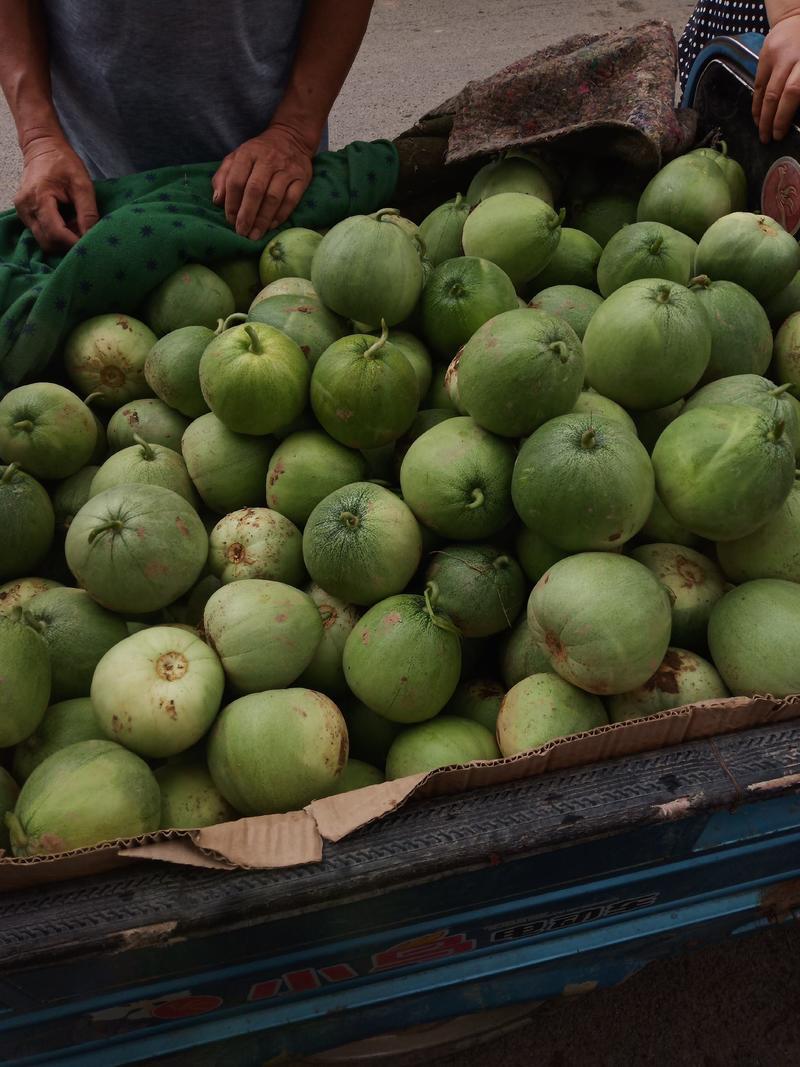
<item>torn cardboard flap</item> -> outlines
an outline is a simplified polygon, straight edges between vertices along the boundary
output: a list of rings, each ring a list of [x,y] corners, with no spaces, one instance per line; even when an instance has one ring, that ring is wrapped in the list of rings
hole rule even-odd
[[[485,761],[411,776],[314,801],[302,811],[246,818],[197,830],[159,832],[134,841],[116,842],[57,856],[25,858],[0,857],[0,891],[17,890],[71,878],[102,873],[139,858],[224,871],[239,868],[270,869],[321,861],[325,842],[336,842],[403,807],[411,800],[462,793],[469,790],[501,785],[553,771],[583,766],[774,723],[800,719],[800,694],[781,699],[764,696],[707,701],[632,721],[598,727],[592,731],[556,740],[538,749],[501,760]]]

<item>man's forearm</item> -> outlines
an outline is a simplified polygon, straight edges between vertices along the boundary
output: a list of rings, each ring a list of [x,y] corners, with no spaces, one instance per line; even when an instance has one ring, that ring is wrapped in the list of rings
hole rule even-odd
[[[778,22],[788,17],[796,15],[800,15],[800,0],[765,0],[765,5],[770,26],[774,26]]]
[[[23,149],[38,137],[61,133],[61,128],[52,102],[45,23],[39,0],[0,0],[0,83],[16,125],[20,145]]]
[[[285,125],[295,130],[312,152],[316,149],[329,114],[357,54],[368,25],[373,0],[308,0],[303,20],[298,47],[286,92],[272,120],[273,124]]]

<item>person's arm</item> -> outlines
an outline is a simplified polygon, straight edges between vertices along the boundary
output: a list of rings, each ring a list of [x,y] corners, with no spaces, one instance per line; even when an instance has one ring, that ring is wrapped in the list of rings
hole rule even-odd
[[[224,203],[227,218],[239,234],[258,239],[270,229],[286,220],[298,204],[311,179],[311,161],[317,149],[331,109],[357,54],[367,28],[374,0],[307,0],[297,51],[286,92],[267,129],[232,152],[224,159],[213,180],[214,203]]]
[[[77,232],[82,235],[97,221],[98,215],[94,190],[85,166],[68,143],[59,122],[52,102],[45,25],[39,0],[0,0],[0,83],[16,125],[23,163],[21,184],[14,202],[19,215],[44,250],[52,253],[71,247],[79,238],[67,225],[59,210],[59,204],[74,208]]]
[[[758,126],[761,142],[768,143],[770,139],[781,140],[788,132],[793,118],[800,104],[800,0],[766,0],[765,4],[771,28],[767,36],[759,60],[753,102],[753,117]]]

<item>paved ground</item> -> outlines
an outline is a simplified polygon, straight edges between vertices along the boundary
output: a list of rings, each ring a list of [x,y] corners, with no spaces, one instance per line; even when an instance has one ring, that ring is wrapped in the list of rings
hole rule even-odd
[[[494,1067],[749,1067],[792,1067],[800,1061],[800,930],[782,928],[743,941],[653,965],[618,989],[543,1006],[523,1029],[484,1047],[441,1061],[441,1067],[483,1067],[489,1058]],[[579,30],[598,31],[631,24],[649,17],[667,18],[679,30],[694,5],[684,0],[588,0],[578,5],[559,0],[377,0],[367,42],[332,116],[331,131],[334,147],[355,138],[397,135],[425,110],[460,88],[467,80],[486,75],[518,57]],[[0,104],[0,208],[10,205],[20,162],[8,112]]]

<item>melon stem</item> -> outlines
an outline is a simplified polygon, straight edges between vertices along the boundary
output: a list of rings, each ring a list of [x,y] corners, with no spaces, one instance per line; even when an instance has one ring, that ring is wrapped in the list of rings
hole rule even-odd
[[[134,440],[142,449],[142,459],[148,461],[152,461],[156,459],[156,454],[151,445],[137,434],[133,434]]]
[[[439,598],[440,593],[439,588],[437,583],[433,581],[426,582],[425,590],[426,606],[430,612],[434,609]]]
[[[222,329],[218,332],[223,332],[234,325],[241,324],[248,321],[248,315],[240,312],[234,312],[223,320],[217,320],[222,323]]]
[[[456,195],[454,203],[454,207],[458,208],[464,199],[462,195],[459,191]]]
[[[117,532],[123,529],[123,523],[119,520],[110,520],[110,521],[94,528],[89,534],[88,540],[90,544],[94,541],[96,537],[105,532],[110,531]]]
[[[249,338],[249,349],[254,354],[263,354],[263,347],[256,331],[252,325],[245,325],[244,329]]]
[[[437,614],[435,607],[435,602],[438,597],[438,588],[435,582],[430,582],[425,586],[424,593],[424,599],[427,612],[433,624],[441,629],[461,638],[461,633],[452,621],[446,616],[442,614]]]
[[[547,226],[552,232],[562,226],[566,216],[566,210],[562,207],[555,217],[547,221]]]
[[[86,396],[84,400],[84,405],[91,407],[91,405],[95,400],[100,399],[103,395],[103,393],[99,391],[95,391]]]
[[[399,217],[400,213],[399,209],[393,208],[383,208],[372,214],[372,218],[376,221],[381,222],[385,216]]]
[[[510,564],[510,558],[506,555],[501,555],[496,558],[493,562],[493,568],[500,570],[504,569]]]
[[[360,524],[360,518],[352,512],[344,511],[340,515],[340,520],[352,529],[356,529]]]
[[[18,464],[14,463],[10,463],[5,469],[0,480],[0,484],[9,484],[19,468]]]
[[[671,288],[665,285],[661,285],[658,290],[657,301],[663,304],[669,302],[671,295]]]
[[[699,286],[706,288],[711,285],[711,280],[708,275],[702,274],[692,278],[689,283],[689,287]]]
[[[591,427],[583,432],[580,441],[581,448],[588,450],[593,449],[596,445],[596,431]]]
[[[785,393],[792,387],[792,383],[787,383],[773,389],[769,391],[769,395],[773,397],[773,398],[777,398],[781,396]]]
[[[388,338],[388,328],[384,319],[381,319],[381,335],[364,353],[364,358],[368,360],[374,359],[380,350],[385,345]]]
[[[16,421],[13,425],[14,429],[26,432],[31,432],[34,428],[34,423],[28,419]]]
[[[552,342],[549,346],[550,350],[559,357],[559,359],[562,364],[568,362],[568,351],[566,343],[560,340]]]
[[[465,506],[469,510],[473,510],[483,506],[485,502],[485,498],[484,493],[481,489],[476,487],[471,491],[471,502]]]
[[[214,332],[215,336],[218,336],[225,331],[225,320],[222,318],[218,318],[217,322],[217,326]]]
[[[773,440],[776,441],[780,439],[783,435],[785,430],[785,419],[776,419],[771,435]]]
[[[663,244],[663,235],[659,234],[651,241],[648,247],[648,250],[651,255],[657,255],[661,251]]]

